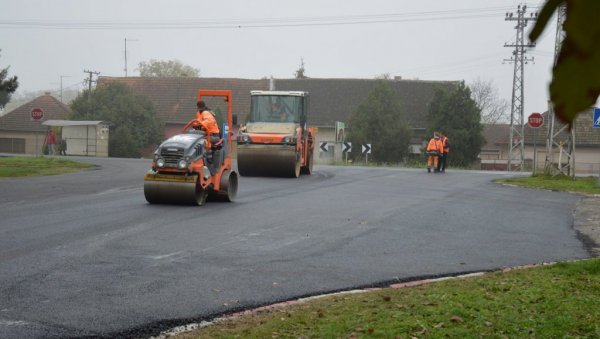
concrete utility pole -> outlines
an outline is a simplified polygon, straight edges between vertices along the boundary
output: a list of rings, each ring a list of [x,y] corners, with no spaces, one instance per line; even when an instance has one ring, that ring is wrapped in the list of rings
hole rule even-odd
[[[97,81],[93,80],[93,75],[97,75],[96,76],[100,74],[100,72],[84,70],[84,73],[88,73],[89,74],[89,78],[84,81],[87,81],[88,83],[88,101],[91,101],[91,97],[92,83],[96,82]]]
[[[71,77],[72,76],[64,75],[60,75],[60,99],[61,103],[64,103],[63,98],[63,78],[67,77]]]
[[[548,126],[546,144],[545,172],[549,174],[561,174],[574,177],[575,173],[575,125],[568,131],[568,125],[565,125],[560,128],[556,125],[555,120],[554,105],[550,100],[548,103]],[[558,57],[565,35],[563,26],[566,16],[566,7],[564,3],[559,6],[557,14],[557,24],[555,40],[554,61],[554,65],[556,65]],[[554,147],[558,148],[560,156],[556,165],[554,162]],[[563,154],[568,162],[564,167],[561,163]],[[558,139],[561,132],[563,136],[563,140]]]
[[[125,77],[129,76],[128,75],[127,62],[127,41],[129,40],[130,42],[135,41],[139,41],[135,39],[129,39],[125,38],[124,41],[124,58],[125,68],[124,66]]]
[[[512,12],[506,14],[505,21],[517,21],[515,28],[517,32],[515,44],[505,44],[504,47],[514,47],[513,56],[509,59],[503,60],[514,63],[513,90],[512,97],[509,142],[508,171],[513,171],[513,164],[516,164],[516,170],[523,171],[524,159],[524,64],[534,60],[525,56],[527,47],[533,47],[536,45],[530,42],[526,44],[524,42],[524,30],[529,21],[537,20],[537,13],[526,16],[527,5],[519,5],[516,14]]]

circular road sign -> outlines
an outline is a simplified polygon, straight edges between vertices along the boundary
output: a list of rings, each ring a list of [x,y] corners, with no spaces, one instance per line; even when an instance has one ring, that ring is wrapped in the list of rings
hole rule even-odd
[[[538,128],[542,126],[544,121],[542,114],[538,113],[532,113],[528,118],[528,124],[529,124],[531,128]]]
[[[31,111],[31,119],[35,121],[38,121],[42,119],[43,117],[43,110],[40,108],[33,108]]]

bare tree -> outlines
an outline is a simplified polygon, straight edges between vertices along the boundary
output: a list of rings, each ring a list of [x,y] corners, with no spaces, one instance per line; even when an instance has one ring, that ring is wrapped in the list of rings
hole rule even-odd
[[[303,79],[308,78],[305,73],[305,67],[304,62],[302,57],[301,59],[301,63],[298,69],[295,73],[295,78],[298,79]]]
[[[497,87],[495,87],[492,80],[486,81],[478,78],[469,85],[471,91],[471,95],[476,104],[481,110],[481,122],[485,124],[495,124],[508,122],[510,118],[510,111],[509,113],[510,104],[508,100],[500,98]]]

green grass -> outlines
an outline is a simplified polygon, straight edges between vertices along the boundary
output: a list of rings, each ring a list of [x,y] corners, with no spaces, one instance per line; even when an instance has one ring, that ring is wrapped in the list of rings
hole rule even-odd
[[[597,178],[593,177],[579,177],[573,178],[565,176],[557,176],[537,175],[535,176],[501,179],[495,180],[498,182],[507,183],[532,188],[565,191],[592,194],[600,194],[600,187],[598,184]]]
[[[230,320],[177,336],[176,338],[319,338],[474,338],[482,337],[507,338],[600,338],[600,259],[593,259],[555,265],[487,274],[483,276],[448,280],[420,286],[397,289],[388,288],[366,293],[336,295],[293,306],[282,307]]]
[[[94,166],[90,164],[80,163],[73,161],[59,158],[39,157],[0,157],[0,178],[50,175],[68,173],[92,167]]]

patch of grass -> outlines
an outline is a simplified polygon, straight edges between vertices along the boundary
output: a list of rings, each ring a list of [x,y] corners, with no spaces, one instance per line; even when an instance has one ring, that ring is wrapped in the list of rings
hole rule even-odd
[[[2,157],[0,160],[0,178],[5,177],[18,177],[33,176],[50,175],[68,173],[92,167],[93,165],[59,158],[39,157]]]
[[[460,338],[491,337],[496,338],[562,338],[566,337],[589,338],[600,338],[600,259],[594,259],[534,268],[493,273],[478,277],[448,280],[421,286],[398,289],[385,289],[357,294],[336,295],[298,305],[279,308],[252,315],[229,320],[175,337],[178,338],[382,338],[441,337]]]
[[[598,186],[597,178],[593,177],[577,177],[573,178],[566,176],[535,175],[535,176],[501,179],[496,180],[496,182],[508,183],[520,186],[533,188],[553,190],[574,192],[592,194],[600,194],[600,186]]]

